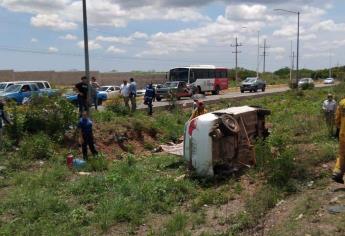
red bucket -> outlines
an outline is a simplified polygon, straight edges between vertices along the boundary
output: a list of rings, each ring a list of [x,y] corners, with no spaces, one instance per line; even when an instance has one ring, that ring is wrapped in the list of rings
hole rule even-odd
[[[66,159],[66,163],[69,169],[72,169],[73,167],[73,161],[74,157],[71,153],[67,155]]]

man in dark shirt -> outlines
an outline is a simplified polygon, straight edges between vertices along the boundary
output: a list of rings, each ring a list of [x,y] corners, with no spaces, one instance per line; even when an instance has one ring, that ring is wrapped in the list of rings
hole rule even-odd
[[[79,108],[80,116],[82,115],[83,111],[89,111],[88,100],[88,87],[87,78],[88,77],[84,76],[81,78],[82,82],[76,84],[75,86],[76,90],[78,93],[78,98],[77,96],[78,104]]]
[[[88,114],[85,110],[82,114],[82,117],[79,122],[77,128],[80,132],[80,136],[82,140],[82,145],[83,159],[86,160],[88,159],[88,152],[87,148],[89,145],[90,150],[94,156],[98,155],[98,151],[97,151],[95,146],[93,134],[93,129],[92,131],[93,124],[89,117],[88,118]]]

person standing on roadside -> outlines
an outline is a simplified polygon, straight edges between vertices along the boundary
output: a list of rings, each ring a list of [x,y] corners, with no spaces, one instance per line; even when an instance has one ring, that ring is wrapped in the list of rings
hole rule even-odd
[[[81,78],[81,82],[76,84],[75,87],[76,90],[78,94],[77,97],[78,104],[79,110],[79,114],[81,118],[83,112],[85,111],[89,112],[88,97],[88,89],[89,87],[87,82],[87,78],[88,77],[84,76]]]
[[[81,117],[77,126],[77,131],[81,132],[80,133],[80,135],[83,157],[83,159],[86,160],[88,159],[88,148],[89,146],[90,150],[94,156],[98,155],[98,151],[96,150],[93,133],[93,123],[89,117],[88,118],[88,114],[85,110],[83,113],[82,111],[82,117]]]
[[[3,131],[3,121],[6,124],[12,124],[11,120],[8,117],[4,109],[5,103],[3,100],[0,100],[0,148],[2,147]]]
[[[124,101],[125,106],[129,109],[130,109],[129,102],[129,86],[127,81],[125,80],[124,80],[122,85],[120,87],[120,93]]]
[[[332,178],[335,182],[344,184],[343,175],[344,177],[345,169],[345,99],[342,99],[339,104],[337,108],[335,122],[336,127],[339,129],[339,148],[338,155],[335,167],[333,171],[333,173]]]
[[[137,87],[136,83],[133,78],[130,78],[129,92],[129,96],[131,103],[131,111],[134,112],[136,111],[136,101],[137,91]]]
[[[200,101],[200,102],[197,103],[197,107],[193,112],[189,120],[191,121],[192,120],[198,117],[199,116],[200,116],[207,113],[207,109],[206,111],[204,103]]]
[[[155,90],[151,82],[146,88],[144,99],[144,104],[148,106],[148,115],[151,116],[152,116],[153,112],[153,101],[155,97]]]
[[[94,103],[95,109],[96,110],[98,110],[98,99],[97,92],[100,87],[99,83],[97,82],[95,77],[92,77],[91,82],[92,93],[91,95]]]
[[[335,117],[336,110],[337,108],[337,104],[335,100],[334,101],[333,96],[332,94],[328,94],[327,98],[323,103],[323,104],[322,108],[324,113],[326,124],[328,128],[329,133],[332,137],[334,135]]]

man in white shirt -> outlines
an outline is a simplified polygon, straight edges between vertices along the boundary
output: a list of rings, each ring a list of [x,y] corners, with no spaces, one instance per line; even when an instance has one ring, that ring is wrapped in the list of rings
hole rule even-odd
[[[330,135],[332,136],[334,135],[335,113],[337,108],[337,104],[335,100],[334,101],[333,96],[332,94],[328,94],[327,98],[323,103],[323,104],[322,108],[324,113],[325,119]]]
[[[120,87],[120,91],[122,98],[123,96],[125,106],[129,109],[130,109],[129,102],[129,96],[130,92],[129,89],[129,85],[127,81],[125,80],[124,80],[122,85]]]

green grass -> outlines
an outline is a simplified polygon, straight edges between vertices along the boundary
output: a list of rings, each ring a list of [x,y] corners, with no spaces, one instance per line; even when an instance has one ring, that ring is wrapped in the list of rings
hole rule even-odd
[[[225,235],[234,235],[247,232],[260,223],[260,219],[282,198],[297,191],[305,182],[328,176],[315,172],[315,166],[335,158],[337,142],[327,136],[327,130],[320,112],[320,107],[328,92],[333,92],[339,99],[344,91],[344,85],[333,88],[317,89],[311,91],[291,92],[258,99],[251,99],[233,102],[233,105],[259,105],[273,110],[267,121],[273,124],[270,137],[265,142],[258,140],[256,147],[258,165],[247,173],[251,178],[262,182],[255,194],[247,196],[245,186],[232,178],[212,179],[194,178],[188,171],[182,159],[178,157],[152,154],[148,157],[142,157],[127,153],[123,154],[121,160],[109,160],[101,156],[97,159],[90,159],[85,171],[91,171],[91,176],[81,176],[66,169],[64,156],[68,150],[40,134],[25,137],[19,144],[19,152],[10,146],[0,154],[0,164],[7,168],[0,173],[4,178],[0,186],[0,235],[99,235],[111,232],[112,228],[119,228],[134,234],[140,225],[149,223],[152,215],[166,219],[152,231],[154,235],[189,235],[191,230],[202,226],[207,220],[204,204],[216,209],[230,201],[235,197],[246,195],[244,210],[223,221],[229,227]],[[94,113],[94,120],[100,129],[122,131],[130,130],[139,133],[149,134],[158,141],[176,141],[183,133],[184,124],[189,115],[189,111],[176,110],[171,112],[164,111],[155,113],[154,117],[148,117],[143,113],[139,112],[131,116],[119,116],[111,111]],[[225,106],[221,103],[209,106],[207,110],[216,110]],[[142,142],[145,149],[152,149],[156,143]],[[135,148],[129,143],[128,150]],[[183,174],[187,177],[175,179]]]

